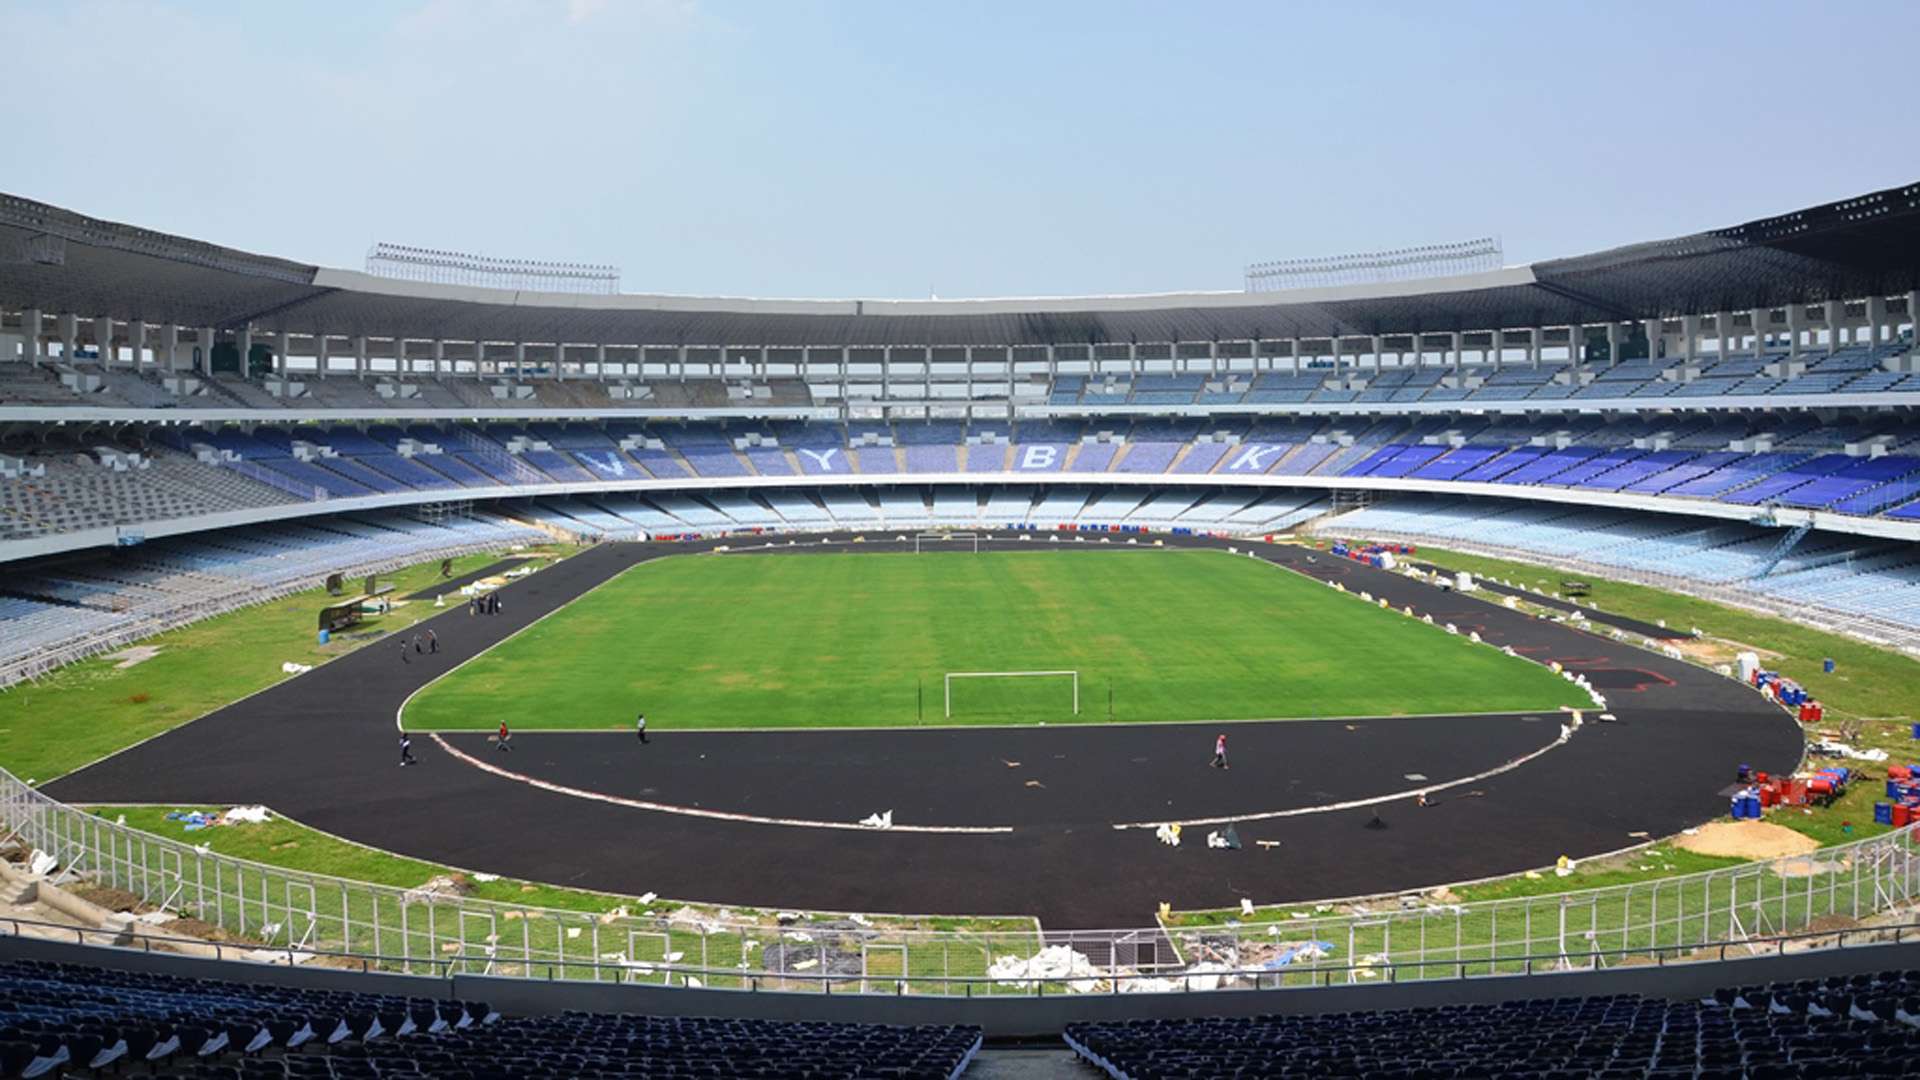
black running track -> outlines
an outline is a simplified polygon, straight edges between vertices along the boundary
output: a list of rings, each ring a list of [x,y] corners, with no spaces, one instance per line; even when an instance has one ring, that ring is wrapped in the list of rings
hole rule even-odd
[[[1112,824],[1250,814],[1358,800],[1482,772],[1553,741],[1562,717],[1546,714],[1245,723],[872,731],[680,732],[656,717],[649,746],[624,733],[517,732],[510,754],[495,751],[483,733],[448,736],[450,746],[513,775],[491,774],[417,737],[418,767],[396,768],[395,710],[415,688],[639,561],[712,548],[705,543],[606,545],[506,586],[500,616],[471,616],[462,604],[431,620],[443,651],[403,665],[392,647],[365,648],[50,784],[48,794],[75,803],[266,803],[281,813],[353,841],[445,864],[571,886],[719,903],[868,912],[1035,915],[1050,929],[1149,926],[1157,902],[1188,908],[1366,895],[1482,877],[1617,849],[1724,813],[1723,788],[1740,762],[1782,773],[1798,763],[1803,742],[1794,721],[1744,687],[1708,672],[1567,627],[1302,547],[1251,544],[1258,557],[1389,600],[1542,661],[1558,660],[1599,686],[1619,722],[1587,724],[1570,742],[1508,772],[1437,794],[1426,809],[1407,801],[1239,823],[1242,850],[1208,850],[1197,827],[1177,849]],[[770,817],[844,823],[891,808],[897,825],[998,826],[1003,832],[961,834],[839,829],[688,816],[539,787],[526,778],[621,799]],[[1208,768],[1213,735],[1230,733],[1231,770]],[[1208,539],[1167,538],[1179,545],[1228,546]]]

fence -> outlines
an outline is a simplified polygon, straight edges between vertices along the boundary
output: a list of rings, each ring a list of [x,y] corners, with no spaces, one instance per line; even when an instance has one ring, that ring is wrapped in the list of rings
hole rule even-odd
[[[1394,539],[1433,545],[1458,552],[1594,575],[1692,597],[1769,616],[1787,619],[1800,625],[1920,654],[1920,633],[1909,626],[1863,614],[1836,611],[1801,600],[1778,599],[1733,583],[1719,583],[1673,574],[1559,556],[1535,550],[1522,550],[1453,537],[1386,529],[1352,528],[1335,519],[1316,526],[1312,531],[1318,536],[1354,539]]]
[[[49,644],[28,654],[0,659],[0,692],[21,681],[37,679],[66,665],[93,657],[160,633],[229,612],[270,602],[315,587],[315,579],[337,570],[347,578],[384,573],[439,559],[505,549],[526,538],[494,538],[447,545],[403,556],[371,560],[340,568],[309,568],[277,581],[230,578],[184,570],[174,576],[179,581],[203,581],[205,588],[133,612],[128,619],[114,625]]]
[[[269,962],[345,956],[370,969],[421,974],[474,974],[797,991],[976,995],[1268,987],[1503,975],[1738,955],[1791,935],[1871,935],[1872,921],[1892,922],[1915,902],[1920,865],[1910,831],[1903,830],[1801,856],[1601,889],[1446,906],[1412,896],[1270,911],[1245,924],[1058,933],[940,929],[943,920],[715,913],[630,911],[615,897],[579,910],[544,908],[349,881],[224,857],[56,802],[0,770],[0,832],[59,860],[51,880],[123,889],[147,905],[196,921],[195,932],[219,931],[226,948]]]

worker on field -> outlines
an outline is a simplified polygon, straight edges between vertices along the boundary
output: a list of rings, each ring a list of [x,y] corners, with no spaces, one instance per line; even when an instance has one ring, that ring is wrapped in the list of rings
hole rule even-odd
[[[1226,750],[1227,736],[1222,733],[1217,736],[1213,757],[1210,763],[1211,767],[1222,769],[1228,768],[1226,757]]]
[[[511,734],[507,722],[503,719],[499,726],[496,747],[496,751],[509,751]]]
[[[647,720],[644,712],[637,713],[636,726],[637,739],[642,744],[648,743],[647,728]]]
[[[400,755],[399,765],[403,767],[417,763],[411,750],[411,739],[408,733],[403,732],[399,737]]]

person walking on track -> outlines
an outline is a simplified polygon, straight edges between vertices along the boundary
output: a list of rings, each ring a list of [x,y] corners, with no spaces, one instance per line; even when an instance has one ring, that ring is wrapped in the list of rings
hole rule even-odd
[[[644,712],[637,714],[636,725],[636,732],[639,743],[644,744],[648,744],[647,727],[647,721]]]
[[[1214,750],[1214,754],[1210,764],[1213,768],[1225,769],[1229,767],[1227,763],[1226,735],[1222,733],[1217,736]]]
[[[426,631],[426,641],[429,654],[437,654],[439,650],[438,645],[437,637],[435,633],[431,628]]]
[[[399,765],[403,767],[417,763],[411,749],[411,739],[410,734],[403,732],[399,737],[400,755]]]
[[[509,751],[511,734],[507,723],[504,719],[500,722],[496,746],[497,751]]]

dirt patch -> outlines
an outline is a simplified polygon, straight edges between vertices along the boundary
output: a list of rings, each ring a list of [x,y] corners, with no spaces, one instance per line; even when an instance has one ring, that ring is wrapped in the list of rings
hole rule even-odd
[[[1705,855],[1736,857],[1752,859],[1769,859],[1801,855],[1817,850],[1819,845],[1817,841],[1793,830],[1765,821],[1714,822],[1700,827],[1691,834],[1676,838],[1674,846]]]
[[[104,886],[84,885],[70,887],[66,890],[78,898],[115,912],[138,912],[144,909],[144,905],[140,897],[128,891]]]
[[[197,918],[183,917],[167,922],[160,932],[171,937],[190,937],[214,943],[262,946],[266,944],[256,937],[234,934]]]
[[[130,647],[108,655],[106,659],[115,661],[115,670],[125,670],[154,657],[162,650],[157,646],[143,645]]]

